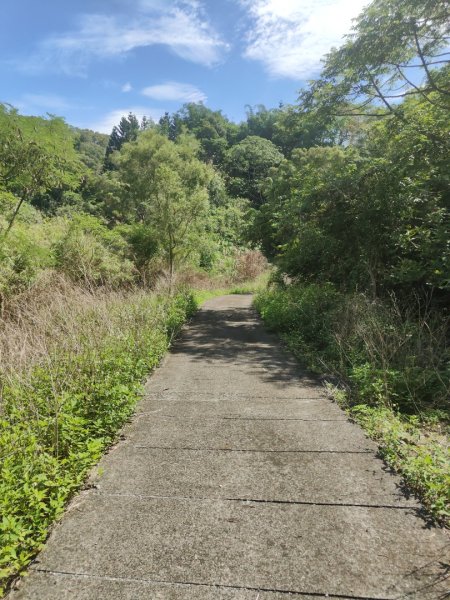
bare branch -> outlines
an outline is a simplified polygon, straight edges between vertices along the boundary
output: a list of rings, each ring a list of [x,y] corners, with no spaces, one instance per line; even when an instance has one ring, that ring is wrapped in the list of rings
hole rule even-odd
[[[330,113],[331,116],[341,116],[339,117],[354,116],[371,117],[380,118],[390,116],[394,113],[390,112],[380,113],[363,113],[350,112],[348,113]]]
[[[395,67],[404,68],[413,68],[418,69],[416,68],[422,69],[424,68],[422,64],[417,65],[409,64],[396,63],[390,62],[385,63]],[[448,60],[441,60],[443,61],[439,61],[427,62],[428,67],[429,66],[441,64],[448,64],[450,61]]]

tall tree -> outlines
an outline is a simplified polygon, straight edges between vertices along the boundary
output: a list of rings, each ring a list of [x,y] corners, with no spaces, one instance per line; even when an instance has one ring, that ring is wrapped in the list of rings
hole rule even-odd
[[[89,168],[95,172],[100,173],[103,167],[106,149],[109,141],[109,136],[105,134],[100,133],[87,129],[83,129],[73,128],[74,136],[74,142],[75,148],[80,155],[82,162]]]
[[[223,162],[224,155],[231,141],[237,137],[238,126],[231,122],[219,111],[213,111],[205,106],[201,103],[187,103],[178,111],[172,116],[170,129],[171,133],[170,138],[174,139],[179,135],[184,132],[192,133],[200,143],[200,157],[204,160],[219,166]]]
[[[51,117],[47,119],[36,117],[25,117],[18,115],[16,110],[0,104],[0,187],[14,194],[18,203],[10,216],[4,236],[10,231],[24,202],[30,202],[40,193],[50,190],[66,188],[73,189],[78,186],[82,170],[82,165],[74,150],[74,140],[72,131],[61,118]]]
[[[274,135],[276,128],[276,124],[280,116],[281,108],[272,109],[268,109],[262,104],[253,107],[249,105],[246,106],[246,121],[241,124],[240,136],[243,138],[250,135],[264,138],[274,142]]]
[[[110,170],[114,168],[114,163],[112,160],[112,154],[122,148],[123,144],[136,140],[137,137],[140,130],[140,125],[136,116],[130,112],[127,117],[122,117],[118,125],[113,127],[106,150],[104,166],[105,170]]]
[[[330,111],[339,114],[361,115],[377,117],[391,115],[402,117],[401,100],[410,96],[419,96],[427,102],[450,109],[450,89],[441,76],[442,67],[449,64],[450,20],[450,8],[447,0],[375,0],[363,10],[345,44],[328,55],[322,77],[312,85],[310,97],[328,107]]]
[[[165,113],[160,119],[158,123],[158,132],[167,137],[170,141],[175,141],[177,134],[177,128],[176,123],[174,119],[169,112],[165,112]]]
[[[118,175],[124,186],[124,199],[129,216],[144,224],[153,231],[167,262],[169,274],[171,281],[177,263],[187,257],[194,249],[196,240],[203,226],[208,208],[208,185],[213,175],[212,169],[197,159],[198,144],[191,136],[181,135],[175,143],[153,130],[148,130],[140,135],[136,142],[128,144],[116,156]]]
[[[224,167],[228,176],[227,181],[229,193],[233,196],[248,198],[256,207],[261,205],[263,201],[262,188],[262,183],[267,176],[270,168],[278,165],[283,161],[284,157],[275,145],[268,140],[257,136],[249,136],[229,149],[224,160]]]

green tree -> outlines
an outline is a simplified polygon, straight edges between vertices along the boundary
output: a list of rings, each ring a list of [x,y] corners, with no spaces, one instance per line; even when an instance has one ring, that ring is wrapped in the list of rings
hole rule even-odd
[[[73,128],[74,136],[74,143],[75,149],[80,155],[81,160],[87,167],[95,172],[100,173],[103,167],[106,150],[109,139],[108,135],[100,133],[87,129],[83,129]]]
[[[246,107],[246,120],[241,126],[240,137],[242,138],[249,136],[258,136],[273,141],[276,125],[282,111],[282,108],[272,109],[268,109],[262,104],[253,107],[248,105]]]
[[[0,105],[0,187],[14,194],[17,198],[17,203],[10,216],[9,221],[4,232],[5,236],[9,233],[24,202],[32,202],[35,197],[50,190],[76,189],[81,177],[82,165],[74,149],[73,134],[62,118],[54,117],[46,119],[38,117],[25,117],[18,115],[17,111],[4,105]]]
[[[122,117],[118,125],[114,126],[109,138],[106,150],[104,165],[105,170],[110,170],[114,168],[114,163],[112,159],[113,153],[119,151],[125,143],[136,140],[137,137],[140,130],[140,125],[136,116],[130,112],[127,117]]]
[[[261,242],[267,255],[276,257],[281,269],[292,277],[305,281],[331,282],[345,291],[356,290],[369,291],[373,298],[393,291],[404,297],[413,292],[421,296],[430,294],[439,302],[444,301],[449,282],[448,212],[450,204],[450,182],[448,174],[449,136],[449,123],[446,110],[419,97],[405,99],[402,106],[404,119],[388,119],[372,123],[357,151],[354,147],[321,147],[293,150],[291,158],[269,173],[264,191],[267,201],[262,207],[256,221],[254,237]]]
[[[194,248],[195,242],[203,227],[208,210],[208,185],[212,177],[212,170],[197,158],[199,144],[191,137],[182,134],[175,143],[153,130],[141,133],[136,142],[127,144],[116,157],[119,177],[124,186],[124,203],[128,217],[146,225],[152,230],[167,260],[169,275],[171,281],[177,263],[187,258]]]
[[[312,85],[309,97],[335,114],[363,115],[376,117],[394,115],[403,118],[400,100],[412,96],[420,97],[426,102],[450,109],[450,89],[447,82],[441,80],[442,67],[448,64],[449,53],[448,48],[450,29],[450,10],[447,0],[375,0],[363,10],[345,44],[328,55],[321,78]]]
[[[278,165],[282,162],[284,157],[274,144],[268,140],[257,136],[249,136],[232,147],[227,152],[224,161],[224,168],[228,176],[227,180],[228,190],[232,196],[248,198],[256,207],[261,205],[264,200],[262,193],[262,185],[264,180],[267,176],[270,168]]]
[[[174,139],[184,132],[192,133],[200,143],[200,158],[216,165],[221,165],[223,161],[224,155],[229,145],[237,137],[238,126],[232,123],[219,111],[213,111],[205,106],[201,103],[187,103],[178,111],[173,115],[169,121],[169,138]],[[167,129],[167,121],[165,120],[164,125]]]
[[[167,112],[159,119],[157,128],[158,132],[165,136],[172,141],[175,141],[177,134],[177,125],[173,117]]]

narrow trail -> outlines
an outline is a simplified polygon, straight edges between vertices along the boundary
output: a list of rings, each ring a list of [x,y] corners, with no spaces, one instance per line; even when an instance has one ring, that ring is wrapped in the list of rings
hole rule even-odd
[[[401,481],[387,471],[376,455],[376,446],[324,395],[319,385],[302,373],[294,359],[282,349],[276,338],[266,333],[251,307],[251,296],[226,296],[207,302],[157,372],[151,377],[133,422],[126,427],[123,440],[102,461],[92,477],[92,487],[77,497],[18,589],[10,594],[10,599],[137,600],[258,600],[372,599],[439,600],[449,590],[449,540],[446,532],[428,526],[421,516],[420,504],[402,494]]]

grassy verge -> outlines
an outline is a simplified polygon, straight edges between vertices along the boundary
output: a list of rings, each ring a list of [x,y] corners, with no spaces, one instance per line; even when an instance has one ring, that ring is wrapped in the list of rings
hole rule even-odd
[[[2,356],[0,422],[0,575],[2,592],[12,577],[20,573],[43,545],[51,524],[63,513],[66,503],[104,451],[114,440],[119,429],[131,415],[140,392],[143,379],[166,352],[172,338],[197,307],[191,292],[181,292],[171,298],[140,292],[96,294],[73,288],[57,291],[54,287],[47,297],[44,289],[39,297],[39,307],[30,312],[30,297],[25,298],[3,324],[1,352]]]
[[[429,412],[427,416],[406,415],[387,407],[362,404],[350,405],[346,394],[334,388],[330,388],[330,394],[350,416],[353,420],[363,427],[366,432],[379,446],[379,454],[387,464],[401,475],[408,487],[420,500],[437,522],[445,526],[450,526],[450,467],[448,439],[448,427],[442,414]]]
[[[442,328],[430,318],[422,323],[400,315],[395,307],[367,302],[364,298],[339,294],[330,284],[306,286],[290,286],[262,291],[255,297],[255,305],[268,327],[279,333],[292,352],[314,372],[332,376],[343,384],[342,389],[332,389],[334,397],[379,445],[380,454],[390,466],[400,473],[408,486],[421,500],[436,521],[448,526],[450,522],[450,490],[449,419],[447,398],[448,390],[448,375],[445,344],[441,335]]]

